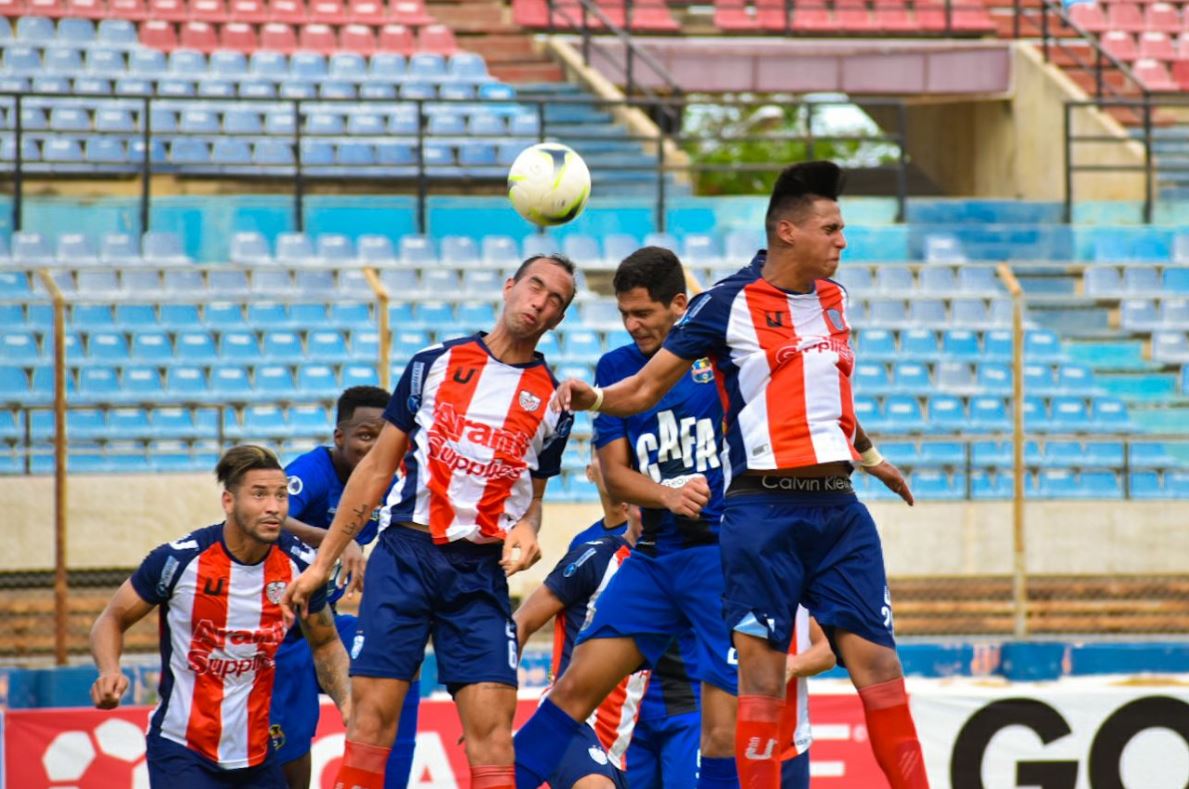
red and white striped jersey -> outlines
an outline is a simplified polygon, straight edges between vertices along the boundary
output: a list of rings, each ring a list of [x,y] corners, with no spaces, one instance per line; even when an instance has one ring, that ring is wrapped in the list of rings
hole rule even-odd
[[[508,365],[492,357],[480,334],[435,345],[416,354],[407,366],[385,412],[385,418],[409,436],[410,446],[381,518],[382,529],[394,522],[411,522],[427,526],[437,544],[463,539],[479,542],[498,542],[526,512],[532,499],[532,479],[557,475],[573,415],[550,410],[549,403],[557,384],[541,354],[528,364]]]
[[[269,712],[275,674],[275,654],[286,633],[279,603],[287,585],[303,571],[314,558],[314,551],[286,532],[260,563],[248,565],[235,560],[223,541],[223,524],[203,528],[151,552],[130,579],[139,597],[159,607],[161,668],[158,705],[151,717],[149,732],[187,747],[228,770],[260,765],[270,753]],[[324,590],[310,601],[309,610],[316,613],[327,604]]]
[[[847,312],[848,295],[842,286],[830,279],[817,279],[813,292],[801,294],[782,291],[760,276],[766,255],[760,251],[752,264],[697,296],[666,340],[664,348],[684,359],[710,358],[718,372],[716,379],[726,411],[728,444],[733,475],[750,470],[784,469],[859,458],[853,447],[856,423],[851,382],[854,363]]]
[[[807,751],[813,742],[809,718],[808,680],[804,677],[794,677],[789,680],[786,697],[786,704],[782,712],[781,731],[791,732],[791,738],[784,746],[782,760],[790,759]],[[792,640],[790,644],[789,653],[795,655],[804,653],[810,648],[809,621],[809,613],[804,607],[798,606],[795,617]]]
[[[599,597],[630,552],[630,546],[621,538],[621,529],[591,540],[576,541],[543,582],[566,607],[556,618],[551,673],[554,681],[565,671],[569,663],[576,637],[593,619]],[[606,698],[587,720],[612,763],[622,770],[626,770],[626,755],[649,681],[649,671],[642,670],[625,677]]]

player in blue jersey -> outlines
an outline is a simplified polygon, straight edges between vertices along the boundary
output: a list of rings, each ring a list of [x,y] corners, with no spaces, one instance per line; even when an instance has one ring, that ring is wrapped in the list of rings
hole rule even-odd
[[[569,668],[516,738],[517,784],[521,789],[533,789],[553,772],[568,745],[557,743],[581,735],[582,723],[622,679],[643,665],[654,667],[679,634],[692,628],[696,643],[695,678],[701,681],[702,721],[700,787],[736,787],[734,759],[736,669],[732,662],[729,634],[721,614],[723,579],[717,539],[724,504],[725,470],[722,407],[709,363],[695,365],[653,409],[623,419],[600,415],[595,420],[595,442],[609,493],[615,498],[641,505],[643,526],[640,541],[603,593],[593,620],[580,636]],[[687,305],[683,267],[672,251],[648,246],[627,257],[618,268],[614,280],[618,306],[634,343],[606,353],[597,364],[596,381],[608,386],[639,371],[658,350]]]
[[[318,447],[292,461],[286,468],[289,490],[289,514],[284,529],[315,548],[320,545],[333,519],[345,482],[354,468],[370,450],[383,425],[382,413],[390,398],[387,391],[378,387],[360,386],[346,389],[337,400],[333,445]],[[310,746],[319,719],[318,686],[308,644],[297,629],[291,630],[277,653],[277,677],[273,692],[270,721],[270,733],[277,760],[281,763],[290,789],[309,789],[311,774]],[[397,736],[387,762],[385,780],[387,789],[406,789],[415,745],[420,686],[414,681],[404,701]],[[361,547],[373,541],[378,530],[375,513],[344,553],[341,570],[328,599],[332,606],[344,593],[361,587],[366,564]],[[350,650],[356,629],[356,616],[335,612],[335,622],[344,644]]]

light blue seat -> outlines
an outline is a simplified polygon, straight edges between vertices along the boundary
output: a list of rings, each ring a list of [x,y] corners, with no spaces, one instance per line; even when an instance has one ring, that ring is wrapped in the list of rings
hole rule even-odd
[[[915,284],[913,273],[907,266],[895,265],[882,265],[875,268],[874,287],[882,293],[892,297],[905,298],[914,290]]]
[[[211,368],[210,379],[210,387],[212,394],[234,401],[241,402],[251,398],[251,387],[248,372],[245,367],[220,365]]]
[[[320,405],[298,405],[289,409],[288,419],[290,435],[294,437],[311,438],[325,438],[331,434],[330,417],[325,408]]]
[[[964,466],[966,461],[966,445],[960,442],[948,441],[930,442],[922,442],[918,456],[918,464],[924,466]]]
[[[867,320],[873,323],[896,326],[906,323],[908,319],[906,304],[903,300],[895,299],[874,299],[868,301]]]
[[[563,349],[561,358],[571,362],[586,364],[594,364],[603,353],[601,336],[595,331],[578,329],[565,332]]]
[[[953,267],[942,265],[930,265],[920,268],[918,286],[919,292],[926,294],[948,294],[959,290],[957,274]]]
[[[431,295],[441,295],[458,293],[460,286],[459,277],[456,270],[447,268],[434,267],[423,269],[421,277],[421,285]]]
[[[306,364],[298,368],[298,373],[296,382],[298,391],[305,397],[334,397],[339,393],[337,378],[333,368],[326,364]],[[324,432],[326,426],[325,422],[321,424]]]
[[[863,329],[858,335],[858,343],[860,356],[865,360],[891,360],[897,358],[898,353],[895,334],[891,330],[883,329]]]
[[[0,297],[7,298],[19,298],[28,296],[32,291],[27,274],[23,271],[6,271],[0,270]],[[0,325],[11,326],[16,323],[4,321]]]
[[[1078,498],[1093,499],[1122,499],[1122,487],[1118,477],[1113,471],[1098,470],[1084,471],[1080,474],[1077,494]]]
[[[223,121],[223,130],[228,133],[241,134],[259,134],[263,128],[260,114],[250,109],[240,108],[229,108],[224,112]],[[242,140],[243,145],[247,146],[247,142]]]
[[[211,150],[211,159],[214,164],[234,166],[239,165],[249,165],[252,161],[252,151],[248,142],[241,139],[217,138],[213,143]]]
[[[886,398],[885,404],[886,422],[882,431],[897,434],[921,432],[927,427],[923,415],[920,403],[917,397],[908,395],[891,395]]]
[[[1127,299],[1120,304],[1120,324],[1122,328],[1133,331],[1151,331],[1162,325],[1162,320],[1154,301],[1147,299]]]
[[[55,27],[53,21],[47,17],[30,15],[18,18],[15,28],[15,38],[26,43],[49,44],[55,39]]]
[[[205,164],[210,162],[210,150],[207,142],[203,140],[186,138],[175,138],[169,146],[169,160],[175,164]]]
[[[1051,416],[1046,399],[1042,397],[1026,396],[1023,403],[1023,416],[1025,428],[1030,432],[1051,432],[1055,430],[1051,420]]]
[[[276,397],[291,397],[295,388],[293,376],[288,366],[271,364],[257,367],[255,373],[254,389],[256,393]]]
[[[1010,366],[1000,363],[987,362],[977,366],[977,387],[988,394],[1009,394],[1012,390],[1012,370]]]
[[[300,327],[319,326],[328,323],[332,325],[348,326],[358,321],[365,323],[369,321],[367,306],[362,304],[332,305],[332,311],[328,317],[326,305],[322,303],[296,303],[289,306],[290,321],[292,325]],[[362,312],[362,320],[355,319],[354,315],[358,312]],[[350,312],[350,317],[344,316],[344,311]]]
[[[916,470],[911,474],[909,483],[915,497],[925,500],[931,500],[952,501],[966,498],[966,478],[964,472],[957,472],[950,474],[940,470],[928,469]]]
[[[997,397],[978,396],[972,399],[970,405],[970,420],[969,429],[973,432],[997,432],[1010,430],[1011,423],[1006,406],[1003,400]]]
[[[333,144],[326,140],[308,139],[303,139],[301,143],[301,155],[303,164],[312,167],[323,167],[335,164],[335,149]]]
[[[1189,329],[1189,299],[1174,298],[1176,299],[1162,299],[1160,307],[1160,321],[1164,326],[1182,330]]]
[[[184,330],[192,328],[200,323],[200,319],[197,306],[186,304],[162,304],[160,311],[160,322],[163,328],[178,330]]]
[[[78,139],[70,139],[56,138],[44,140],[42,148],[42,159],[49,162],[75,163],[84,161],[83,149]]]
[[[249,406],[244,410],[243,434],[246,439],[261,438],[287,438],[292,434],[284,410],[275,404]]]
[[[208,392],[208,386],[206,374],[202,367],[189,365],[176,365],[168,369],[166,385],[166,391],[172,398],[181,399],[202,399]],[[213,353],[203,361],[210,361],[214,357]]]
[[[350,82],[335,80],[327,80],[322,82],[318,86],[318,96],[323,99],[337,100],[350,99],[355,99],[357,96],[355,87]]]
[[[933,432],[947,433],[952,432],[960,433],[965,431],[968,421],[965,406],[963,400],[957,396],[935,394],[930,397],[928,402],[929,412],[929,419],[926,426]]]
[[[918,393],[928,393],[933,387],[928,368],[923,364],[915,362],[900,362],[893,365],[892,374],[893,388],[899,392]]]
[[[1098,266],[1087,266],[1083,272],[1083,293],[1088,296],[1096,296],[1108,298],[1116,298],[1123,289],[1123,278],[1118,267],[1097,265]]]
[[[468,331],[489,329],[495,323],[496,315],[494,306],[489,302],[463,302],[458,307],[458,322],[463,329]]]
[[[413,303],[406,301],[390,302],[389,312],[390,318],[390,324],[393,326],[408,326],[413,325],[416,321],[413,311]]]
[[[356,386],[376,386],[379,382],[379,377],[374,365],[347,364],[342,367],[342,385],[344,389]],[[398,380],[399,373],[403,370],[393,369],[393,380]]]
[[[1013,357],[1013,339],[1011,331],[1001,330],[993,330],[984,333],[985,349],[986,357],[995,361],[1010,362]]]
[[[23,367],[10,364],[2,364],[0,368],[0,400],[11,402],[22,402],[29,396],[30,392],[28,375]],[[6,362],[13,361],[6,356],[1,358]]]
[[[1082,492],[1077,479],[1073,471],[1065,469],[1044,469],[1039,474],[1037,490],[1038,495],[1043,498],[1061,499],[1082,498]]]
[[[78,393],[81,398],[92,402],[99,401],[109,401],[119,398],[121,387],[119,377],[115,368],[109,367],[93,366],[82,368],[79,373],[79,386]]]
[[[515,240],[507,236],[492,235],[481,238],[481,251],[482,262],[489,267],[498,268],[517,264],[521,260],[519,248]]]
[[[852,380],[852,384],[856,393],[867,395],[876,395],[888,393],[891,389],[891,380],[886,365],[878,362],[860,362],[855,365]]]
[[[1162,294],[1162,288],[1157,270],[1154,266],[1128,266],[1123,269],[1123,277],[1122,288],[1125,293],[1135,295],[1157,296]]]
[[[263,355],[272,362],[297,362],[303,359],[304,353],[301,338],[296,332],[286,331],[269,331],[264,334],[263,345]]]
[[[307,357],[314,359],[319,359],[337,362],[347,357],[348,353],[346,342],[343,334],[337,331],[325,330],[309,331],[307,339]]]
[[[327,63],[325,57],[317,53],[304,51],[295,53],[290,57],[289,68],[289,75],[301,81],[318,81],[327,75]]]
[[[1058,362],[1062,360],[1063,354],[1059,337],[1053,331],[1039,329],[1025,331],[1024,341],[1025,345],[1025,356],[1029,361],[1042,362]]]
[[[1161,469],[1178,466],[1178,461],[1168,452],[1165,444],[1157,442],[1140,442],[1131,442],[1129,449],[1128,463],[1132,468],[1150,468]]]
[[[347,115],[346,133],[353,135],[380,135],[384,133],[386,124],[383,116],[379,114],[370,112],[357,112]]]
[[[1085,444],[1083,465],[1111,468],[1116,468],[1124,465],[1124,450],[1123,443],[1118,441],[1090,441]]]
[[[404,55],[392,52],[378,52],[370,56],[368,67],[368,73],[370,77],[386,80],[394,80],[406,74],[407,62]]]
[[[72,93],[77,94],[85,93],[100,94],[107,94],[112,93],[114,87],[110,79],[93,76],[75,76],[71,82],[60,92],[64,94]],[[44,90],[45,84],[35,82],[34,90]],[[53,78],[58,83],[63,79]]]
[[[974,392],[979,388],[972,365],[965,362],[943,361],[936,364],[936,384],[940,390],[950,392]]]
[[[1167,496],[1159,474],[1154,471],[1132,471],[1129,480],[1130,497],[1134,499],[1161,499]]]
[[[30,332],[17,332],[7,331],[0,334],[0,357],[6,362],[33,362],[38,360],[39,356],[38,345],[35,335]]]
[[[884,412],[879,400],[874,397],[856,395],[854,401],[855,417],[866,429],[877,433],[887,424]]]
[[[236,232],[231,238],[229,258],[231,262],[240,265],[265,265],[272,262],[272,256],[267,242],[261,233],[254,231]]]
[[[328,76],[335,80],[359,82],[367,77],[367,63],[364,57],[358,53],[348,52],[336,52],[330,56],[328,63]]]
[[[275,83],[269,80],[255,77],[247,77],[239,79],[239,95],[244,98],[255,99],[260,99],[275,98],[277,95],[277,88]]]
[[[269,78],[279,80],[287,77],[290,69],[289,59],[286,55],[279,52],[264,50],[258,50],[251,53],[249,60],[249,71],[253,76]]]
[[[418,303],[416,313],[418,322],[432,328],[439,329],[445,329],[451,327],[455,322],[453,306],[449,303],[438,301],[427,301]]]
[[[276,246],[276,252],[275,259],[278,264],[298,266],[318,262],[318,258],[311,240],[305,233],[285,232],[277,235],[275,240]]]
[[[1132,427],[1126,406],[1121,399],[1105,397],[1097,397],[1092,401],[1090,417],[1096,431],[1108,433],[1122,433],[1130,431]]]
[[[376,163],[375,148],[369,143],[353,140],[348,140],[337,143],[336,148],[336,161],[338,165],[353,167],[371,166]]]
[[[307,116],[305,130],[314,134],[342,134],[345,130],[345,120],[343,114],[339,113],[323,111],[316,111]]]
[[[1043,453],[1040,458],[1031,458],[1026,455],[1025,462],[1031,465],[1041,465],[1051,468],[1068,468],[1079,467],[1083,465],[1093,465],[1084,451],[1082,444],[1076,441],[1050,440],[1045,442]],[[1036,442],[1028,442],[1034,445]]]
[[[220,337],[219,348],[219,358],[225,361],[243,364],[251,364],[259,361],[262,355],[255,332],[249,331],[237,330],[233,331],[224,331]]]
[[[71,310],[70,315],[71,328],[94,329],[111,329],[114,325],[113,312],[111,306],[100,304],[75,304]]]
[[[113,409],[107,414],[104,436],[112,439],[131,438],[145,438],[152,432],[147,411],[140,407],[122,407]]]
[[[168,334],[161,331],[139,331],[134,334],[131,347],[131,357],[139,361],[155,361],[166,362],[174,356],[173,346]]]
[[[488,268],[469,268],[462,271],[462,288],[466,293],[474,295],[490,295],[499,291],[503,284],[503,279],[498,271]]]
[[[54,47],[46,49],[43,59],[43,65],[46,70],[53,73],[71,75],[83,71],[81,51],[68,47]],[[45,93],[46,84],[35,81],[34,89]],[[52,92],[61,92],[56,90]]]
[[[911,323],[929,326],[944,327],[950,323],[944,301],[937,299],[915,299],[909,302],[909,310],[908,319]]]
[[[480,259],[478,247],[476,243],[472,238],[464,236],[447,236],[442,239],[441,245],[440,258],[443,264],[455,266],[470,266],[478,263]],[[436,284],[432,277],[427,281],[432,291]],[[425,271],[427,275],[435,269],[429,269]],[[456,287],[458,282],[453,282],[453,283]],[[436,271],[448,271],[442,269]]]
[[[903,359],[924,360],[930,360],[938,356],[938,348],[937,335],[933,330],[915,328],[900,332],[900,348],[898,356]]]
[[[1174,498],[1181,499],[1185,499],[1189,498],[1189,472],[1183,471],[1167,471],[1164,476],[1165,490],[1168,495]]]
[[[194,330],[178,332],[175,344],[175,353],[178,360],[195,364],[208,364],[215,360],[217,356],[214,339],[209,332]]]
[[[253,160],[255,164],[268,166],[285,165],[292,165],[294,161],[293,147],[290,143],[279,140],[270,139],[257,141],[253,147]]]
[[[118,332],[101,331],[90,333],[87,356],[90,360],[111,363],[119,363],[129,361],[127,342],[123,334]]]
[[[89,162],[99,164],[117,164],[129,162],[129,156],[123,140],[106,137],[89,137],[84,142],[84,158]]]

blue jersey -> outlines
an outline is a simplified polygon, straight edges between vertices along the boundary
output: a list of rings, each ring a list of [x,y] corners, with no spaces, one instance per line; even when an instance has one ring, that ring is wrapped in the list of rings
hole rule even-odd
[[[666,510],[642,509],[643,531],[636,548],[648,553],[665,552],[689,546],[716,542],[723,509],[726,482],[723,431],[723,409],[714,381],[714,372],[706,360],[698,360],[691,369],[653,408],[631,417],[616,417],[600,413],[594,419],[594,443],[599,449],[620,438],[627,440],[633,467],[659,483],[678,487],[693,475],[705,476],[712,495],[698,520],[681,518]],[[601,356],[596,369],[596,385],[608,386],[637,373],[649,360],[633,342]]]

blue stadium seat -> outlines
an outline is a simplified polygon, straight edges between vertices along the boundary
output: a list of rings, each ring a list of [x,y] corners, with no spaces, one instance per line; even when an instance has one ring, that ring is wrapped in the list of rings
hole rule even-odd
[[[1090,416],[1096,431],[1108,433],[1124,433],[1132,430],[1132,424],[1125,405],[1122,400],[1116,398],[1098,397],[1092,401]]]
[[[1163,469],[1177,466],[1179,461],[1167,451],[1165,444],[1157,442],[1138,441],[1130,443],[1128,461],[1132,468],[1146,468]]]
[[[1117,499],[1122,498],[1122,488],[1118,476],[1112,471],[1094,470],[1081,472],[1079,479],[1078,497],[1092,499]]]
[[[864,360],[883,359],[889,360],[897,357],[896,338],[892,331],[884,329],[863,329],[858,335],[859,354]]]
[[[299,405],[290,408],[288,416],[290,435],[296,437],[323,439],[328,438],[332,432],[330,416],[322,405]]]
[[[285,365],[270,364],[256,367],[255,374],[254,389],[257,393],[285,397],[291,396],[295,387],[293,376],[289,367]]]
[[[251,387],[247,369],[239,366],[215,366],[211,368],[210,387],[212,393],[229,400],[241,402],[251,398]]]
[[[166,392],[172,397],[178,399],[202,399],[208,392],[207,376],[202,367],[185,365],[172,366],[168,371]]]
[[[1156,267],[1150,266],[1128,266],[1123,268],[1122,291],[1128,294],[1137,295],[1158,296],[1162,294],[1162,288]]]
[[[964,329],[953,329],[944,332],[942,336],[941,349],[942,354],[956,361],[960,360],[973,362],[982,361],[982,354],[979,347],[978,333]]]
[[[377,386],[379,382],[379,377],[375,367],[370,365],[349,364],[342,367],[342,385],[344,389],[356,386]],[[394,370],[393,380],[398,380],[399,370]]]
[[[421,286],[430,294],[456,294],[460,289],[460,280],[455,269],[434,267],[423,269],[421,277]]]
[[[151,432],[148,414],[144,408],[136,407],[124,407],[113,409],[108,413],[103,436],[112,439],[143,438],[149,436]]]
[[[597,300],[583,303],[579,305],[583,324],[589,327],[604,328],[614,328],[622,325],[621,319],[617,305],[613,302],[605,300]]]
[[[966,257],[962,250],[961,242],[956,236],[946,233],[933,233],[926,235],[924,240],[923,251],[925,260],[932,263],[959,262],[964,262]]]
[[[1052,331],[1039,329],[1025,331],[1024,341],[1026,358],[1030,361],[1037,362],[1060,362],[1064,357],[1059,337]]]
[[[23,402],[30,393],[28,376],[23,367],[5,364],[0,366],[0,400],[8,402]]]
[[[1132,471],[1129,477],[1129,489],[1130,497],[1134,499],[1160,499],[1168,497],[1159,474],[1156,471]]]
[[[272,256],[267,243],[262,234],[254,231],[236,232],[231,238],[229,259],[233,263],[243,265],[259,265],[272,263]]]
[[[855,392],[867,395],[875,395],[887,393],[891,390],[891,380],[886,365],[881,363],[860,362],[855,365],[852,382]]]
[[[904,299],[915,289],[915,280],[911,269],[902,265],[882,265],[875,268],[875,288],[888,296]]]
[[[432,240],[423,235],[403,235],[399,241],[399,260],[406,265],[413,265],[428,266],[436,263],[438,259]]]
[[[455,319],[453,307],[450,303],[438,301],[426,301],[418,304],[416,309],[417,321],[430,328],[441,330],[450,330],[455,324]]]
[[[957,273],[953,267],[944,265],[929,265],[921,268],[919,272],[919,292],[927,294],[949,294],[958,290],[958,282]]]
[[[499,292],[503,284],[503,280],[499,272],[490,268],[467,268],[462,273],[462,288],[466,293],[474,295],[490,295]]]
[[[1003,400],[997,397],[978,396],[972,399],[970,405],[970,423],[968,429],[972,432],[995,432],[1006,431],[1010,429],[1011,423],[1006,406]]]
[[[332,311],[328,317],[325,303],[297,303],[289,306],[289,324],[296,327],[320,326],[326,324],[338,326],[349,326],[370,321],[367,305],[363,304],[338,304],[332,305]]]
[[[1189,472],[1183,471],[1167,471],[1164,476],[1164,487],[1167,495],[1174,498],[1181,499],[1189,498]]]
[[[886,459],[901,468],[918,466],[918,451],[915,441],[882,441],[879,449]]]
[[[949,395],[939,395],[935,394],[929,398],[929,419],[927,425],[932,432],[964,432],[967,426],[968,420],[965,407],[961,398]]]
[[[416,319],[413,312],[413,303],[406,301],[397,301],[390,304],[389,310],[390,324],[397,327],[411,325],[415,323]]]
[[[197,364],[208,364],[214,361],[217,356],[214,340],[209,332],[191,330],[178,333],[175,344],[175,354],[179,361]]]
[[[942,441],[938,442],[922,442],[918,458],[918,464],[925,466],[964,466],[966,461],[966,445],[960,442]]]
[[[922,360],[930,360],[938,356],[938,348],[937,335],[933,330],[914,328],[901,331],[900,336],[900,347],[899,358]]]
[[[305,356],[300,335],[291,331],[269,331],[264,334],[263,343],[263,355],[271,362],[300,362]]]
[[[972,365],[964,362],[941,361],[935,367],[937,388],[947,392],[972,393],[978,390],[979,388]]]
[[[5,332],[0,335],[0,357],[7,362],[32,362],[38,360],[40,355],[35,335],[30,332]]]
[[[479,250],[474,240],[464,236],[447,236],[442,239],[441,246],[440,258],[443,263],[454,266],[468,266],[479,262]],[[430,290],[436,290],[432,286]]]
[[[458,305],[457,317],[460,328],[466,331],[486,330],[493,326],[496,319],[496,311],[493,304],[485,302],[464,302]]]
[[[1039,364],[1031,363],[1024,365],[1024,379],[1025,391],[1031,394],[1042,395],[1049,395],[1053,393],[1056,387],[1052,367],[1047,364]]]
[[[594,364],[603,353],[601,337],[597,332],[579,329],[565,332],[562,356],[566,361],[587,364]]]
[[[300,269],[295,272],[294,279],[294,286],[297,292],[310,296],[327,295],[335,290],[334,271],[327,269]],[[370,296],[370,289],[362,293]]]
[[[537,350],[549,360],[554,360],[560,358],[562,353],[558,338],[556,332],[548,332],[538,340]]]
[[[1013,357],[1013,340],[1011,331],[1001,330],[993,330],[984,333],[985,354],[988,359],[1010,363]]]
[[[159,368],[152,366],[137,365],[126,367],[123,374],[123,390],[122,399],[128,402],[143,402],[148,403],[155,402],[164,396],[164,388]]]
[[[224,361],[245,364],[252,364],[260,360],[262,356],[255,332],[240,330],[222,331],[219,343],[219,358]]]
[[[933,387],[928,368],[923,364],[915,362],[900,362],[893,365],[892,372],[893,388],[900,392],[923,394],[927,394]]]
[[[898,326],[908,322],[908,314],[906,304],[902,299],[879,299],[868,301],[868,313],[867,318],[870,322],[882,325]]]
[[[1083,293],[1088,296],[1100,296],[1106,298],[1116,298],[1123,288],[1123,279],[1118,268],[1111,266],[1100,266],[1087,266],[1083,273]]]
[[[898,434],[920,432],[926,429],[926,425],[919,400],[915,396],[903,395],[891,395],[886,398],[885,406],[886,420],[882,432]]]
[[[79,385],[78,394],[81,399],[91,401],[112,401],[119,398],[121,389],[119,378],[115,368],[109,367],[94,366],[82,368],[79,373]]]
[[[23,271],[0,271],[0,297],[7,298],[21,298],[26,297],[32,292],[27,274]],[[2,325],[12,326],[11,322]]]
[[[332,361],[337,362],[347,357],[348,351],[344,337],[340,332],[328,330],[315,330],[309,332],[307,339],[307,350],[305,356],[311,359]],[[266,348],[268,340],[266,335]],[[300,349],[300,342],[297,347]]]
[[[992,267],[975,265],[965,265],[958,267],[957,278],[957,289],[964,293],[988,295],[1000,292],[1004,289],[999,281],[995,271]]]
[[[1085,443],[1083,465],[1088,466],[1096,466],[1110,468],[1116,468],[1124,464],[1124,450],[1123,443],[1118,441],[1090,441]]]
[[[286,438],[292,435],[285,411],[278,406],[270,404],[249,406],[244,410],[243,433],[246,439],[261,438]]]
[[[1164,269],[1163,280],[1163,289],[1165,292],[1178,294],[1189,294],[1189,267],[1170,267]]]
[[[280,140],[267,139],[257,141],[253,148],[253,162],[258,165],[292,165],[294,161],[293,147],[290,143]]]
[[[910,323],[929,326],[943,327],[950,323],[944,302],[938,299],[928,299],[918,298],[909,302],[909,310],[908,319]]]
[[[1023,416],[1025,429],[1031,432],[1050,432],[1055,430],[1051,420],[1047,399],[1036,396],[1025,396],[1023,404]]]
[[[978,388],[988,394],[1009,394],[1012,390],[1012,368],[1005,364],[988,362],[978,365],[976,377]]]
[[[1076,441],[1049,440],[1045,442],[1043,454],[1037,448],[1038,457],[1025,457],[1027,465],[1041,465],[1052,468],[1070,468],[1093,464],[1083,463],[1086,459],[1082,444]],[[1037,442],[1027,442],[1033,446]]]
[[[966,498],[966,481],[965,474],[961,472],[950,474],[943,471],[929,469],[915,471],[911,474],[909,484],[916,498],[927,500],[934,500],[951,501]]]
[[[129,355],[126,338],[121,332],[100,331],[90,333],[86,357],[91,360],[117,364],[128,361]]]
[[[338,382],[333,368],[326,364],[307,364],[298,367],[297,384],[297,389],[304,397],[335,397],[339,392]],[[324,421],[322,425],[324,429],[326,425]]]

